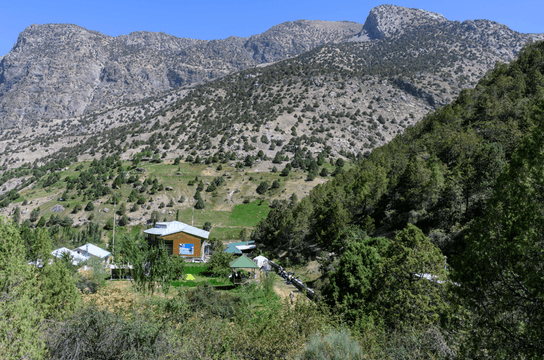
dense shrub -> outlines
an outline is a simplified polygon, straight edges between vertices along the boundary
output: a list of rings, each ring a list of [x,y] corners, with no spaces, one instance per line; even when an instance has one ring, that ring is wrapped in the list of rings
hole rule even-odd
[[[345,329],[341,330],[330,330],[324,334],[318,333],[310,337],[305,349],[300,359],[303,360],[354,360],[363,359],[363,352],[358,342],[351,337],[349,331]]]

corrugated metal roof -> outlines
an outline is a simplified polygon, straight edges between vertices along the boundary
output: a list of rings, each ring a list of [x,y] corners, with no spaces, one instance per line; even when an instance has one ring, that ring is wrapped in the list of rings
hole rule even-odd
[[[232,268],[259,268],[259,266],[254,262],[250,259],[248,258],[244,255],[243,255],[237,259],[230,262],[229,265]]]
[[[89,243],[84,245],[83,245],[73,250],[76,250],[84,253],[88,251],[89,254],[100,258],[104,258],[111,255],[111,253],[95,245]]]
[[[224,251],[224,252],[229,253],[238,254],[242,254],[242,250],[247,250],[256,248],[255,241],[251,240],[251,241],[240,242],[232,243],[228,244]]]
[[[73,265],[77,265],[80,262],[88,260],[88,258],[76,252],[64,247],[54,250],[51,254],[57,258],[61,258],[64,253],[68,253],[72,260]]]
[[[238,254],[242,254],[242,250],[241,252],[234,244],[230,244],[225,248],[224,252],[227,253]]]
[[[255,241],[254,240],[250,240],[248,241],[232,243],[229,243],[228,246],[234,246],[251,245],[255,243]]]
[[[200,229],[178,221],[172,221],[170,222],[157,222],[154,228],[145,230],[144,233],[153,235],[164,236],[180,232],[184,232],[190,234],[203,238],[208,239],[210,232]]]

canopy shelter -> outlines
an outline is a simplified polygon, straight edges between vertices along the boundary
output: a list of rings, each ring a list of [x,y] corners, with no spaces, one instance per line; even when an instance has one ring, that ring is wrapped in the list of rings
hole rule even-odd
[[[244,254],[238,258],[230,262],[229,265],[233,271],[232,278],[234,284],[240,284],[246,280],[242,278],[238,272],[238,270],[242,269],[244,270],[253,272],[253,277],[255,277],[255,269],[259,269],[259,266],[255,262],[248,258]]]
[[[234,269],[241,268],[245,268],[252,269],[259,268],[259,267],[255,262],[248,258],[244,255],[243,255],[238,258],[234,260],[229,263],[229,266]]]
[[[266,263],[268,263],[268,258],[265,257],[261,255],[259,255],[252,260],[257,263],[257,264],[260,268]]]
[[[262,271],[268,272],[272,270],[272,269],[271,265],[267,262],[259,269]]]

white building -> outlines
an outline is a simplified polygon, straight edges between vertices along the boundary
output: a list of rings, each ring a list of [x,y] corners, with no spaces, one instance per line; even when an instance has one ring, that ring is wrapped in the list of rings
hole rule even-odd
[[[52,251],[52,255],[58,258],[61,258],[64,254],[68,254],[68,255],[72,261],[72,265],[77,265],[81,262],[88,260],[89,258],[76,252],[77,251],[70,250],[64,247]]]
[[[86,257],[91,258],[89,257],[94,257],[102,259],[106,264],[108,264],[110,260],[111,253],[95,245],[89,243],[84,245],[83,245],[73,250],[75,252]]]

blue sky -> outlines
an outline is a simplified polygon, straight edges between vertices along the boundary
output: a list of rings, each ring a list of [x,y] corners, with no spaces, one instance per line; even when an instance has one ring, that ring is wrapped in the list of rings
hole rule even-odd
[[[162,0],[148,1],[134,0],[128,1],[108,0],[81,1],[75,0],[29,0],[21,2],[5,0],[0,10],[0,56],[8,53],[16,41],[18,34],[31,24],[62,23],[72,23],[113,36],[119,35],[141,30],[163,32],[180,37],[186,37],[200,39],[222,39],[232,35],[244,37],[260,33],[281,22],[301,19],[338,20],[348,20],[363,23],[372,8],[383,3],[378,1],[322,0],[228,1],[174,1]],[[478,0],[438,1],[422,0],[404,1],[400,0],[393,5],[415,8],[420,8],[440,13],[450,20],[487,19],[502,23],[519,32],[544,33],[544,24],[542,17],[544,10],[544,0]]]

